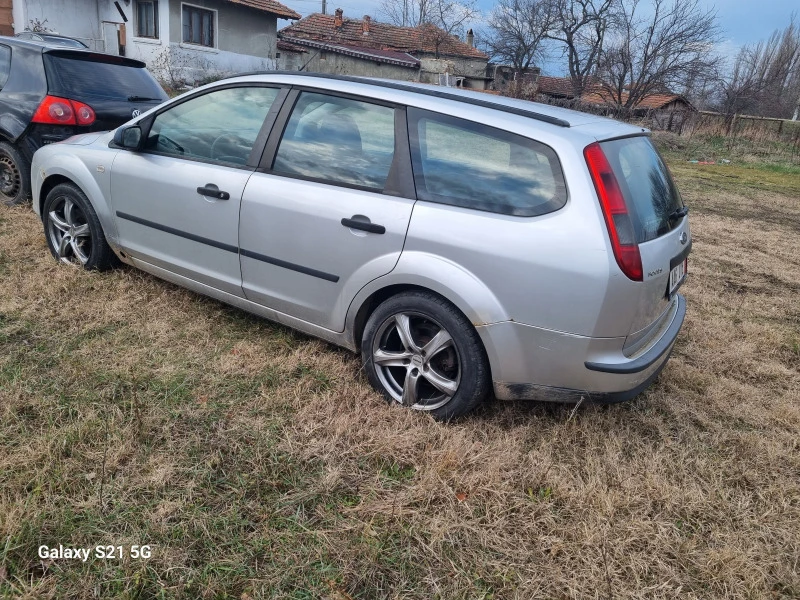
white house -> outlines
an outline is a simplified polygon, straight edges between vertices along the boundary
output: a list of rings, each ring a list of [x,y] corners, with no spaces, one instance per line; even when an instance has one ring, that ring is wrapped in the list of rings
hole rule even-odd
[[[277,19],[300,19],[299,14],[275,0],[71,0],[12,0],[13,31],[18,32],[40,26],[63,35],[79,39],[92,49],[112,54],[120,54],[142,60],[158,75],[168,80],[185,79],[197,81],[216,73],[229,73],[276,68]]]

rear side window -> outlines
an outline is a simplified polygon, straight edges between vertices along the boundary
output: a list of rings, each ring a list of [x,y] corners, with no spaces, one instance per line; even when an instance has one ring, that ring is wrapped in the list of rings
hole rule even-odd
[[[414,176],[418,198],[424,200],[509,215],[528,217],[541,215],[560,209],[566,202],[566,189],[560,164],[554,151],[545,145],[521,136],[473,122],[441,114],[410,108],[408,114]]]
[[[10,73],[11,61],[11,51],[10,47],[4,45],[0,45],[0,89],[6,84]]]
[[[139,97],[166,100],[167,96],[149,72],[144,68],[77,58],[44,54],[49,91],[53,94],[79,100],[83,97],[93,97],[127,101],[129,97]]]
[[[340,97],[304,92],[299,97],[285,130],[277,152],[273,167],[275,172],[336,184],[341,184],[380,192],[384,188],[393,160],[395,143],[394,132],[394,108]]]
[[[669,232],[680,223],[679,219],[671,219],[670,215],[684,206],[681,197],[664,162],[648,137],[641,136],[603,142],[600,144],[620,186],[634,226],[637,243],[645,243]]]

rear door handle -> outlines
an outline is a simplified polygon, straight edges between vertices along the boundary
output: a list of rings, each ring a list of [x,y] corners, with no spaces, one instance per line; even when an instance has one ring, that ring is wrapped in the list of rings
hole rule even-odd
[[[371,223],[367,218],[366,222],[362,216],[361,219],[356,219],[361,215],[355,215],[351,218],[344,218],[341,220],[341,224],[346,227],[353,229],[362,230],[371,233],[380,234],[384,234],[386,230],[384,226]]]
[[[230,198],[230,194],[227,192],[219,190],[218,186],[210,183],[205,185],[207,186],[197,188],[197,193],[201,195],[211,197],[220,200],[227,200]]]

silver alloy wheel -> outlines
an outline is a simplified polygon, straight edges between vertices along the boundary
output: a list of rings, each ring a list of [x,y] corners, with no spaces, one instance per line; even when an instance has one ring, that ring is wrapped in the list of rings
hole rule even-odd
[[[391,316],[383,322],[374,338],[372,357],[376,373],[385,390],[398,402],[417,410],[431,411],[443,406],[451,400],[458,389],[461,377],[461,360],[452,337],[440,324],[429,317],[416,312],[402,312]]]
[[[51,209],[48,215],[48,230],[52,246],[56,249],[59,260],[67,264],[77,265],[75,264],[85,265],[91,255],[91,234],[86,217],[80,207],[70,198],[66,195],[57,197],[51,205]]]
[[[13,159],[6,155],[0,156],[0,192],[6,196],[12,198],[16,197],[21,187],[22,181],[21,175],[19,170]]]

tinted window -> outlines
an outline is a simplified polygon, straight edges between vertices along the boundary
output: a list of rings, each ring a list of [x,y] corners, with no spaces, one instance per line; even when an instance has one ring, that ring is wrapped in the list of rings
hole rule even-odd
[[[387,179],[394,155],[394,109],[354,100],[304,92],[299,97],[281,140],[273,167],[274,171],[328,182],[382,190]]]
[[[8,46],[0,45],[0,89],[4,86],[8,79],[10,71],[11,61],[11,50]]]
[[[144,149],[185,158],[208,160],[235,165],[245,165],[267,114],[279,92],[277,88],[255,87],[237,87],[214,91],[189,100],[167,110],[156,117],[146,141]]]
[[[676,226],[680,221],[669,219],[672,213],[684,205],[665,164],[648,138],[640,136],[600,143],[620,185],[633,221],[638,243],[646,242],[666,233]]]
[[[523,137],[477,123],[416,109],[409,109],[409,129],[412,148],[412,157],[417,194],[420,199],[516,216],[534,216],[560,209],[566,203],[566,190],[562,171],[555,153],[547,146]]]
[[[88,96],[127,101],[128,97],[135,96],[166,100],[167,96],[158,84],[146,69],[120,64],[45,54],[45,60],[49,91],[54,94],[77,99]]]

